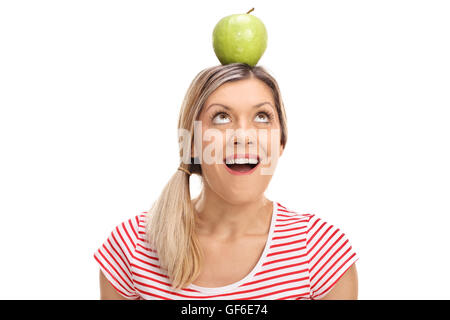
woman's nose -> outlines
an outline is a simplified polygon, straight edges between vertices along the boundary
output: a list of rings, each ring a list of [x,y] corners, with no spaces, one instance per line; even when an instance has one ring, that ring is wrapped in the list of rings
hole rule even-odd
[[[235,124],[231,130],[232,130],[231,138],[229,140],[234,147],[239,146],[245,145],[255,146],[257,142],[257,130],[252,121],[250,121],[244,117],[235,122]]]
[[[254,143],[253,139],[252,139],[248,137],[242,137],[244,138],[240,137],[242,138],[237,138],[233,141],[234,145],[239,145],[243,143],[248,144],[250,145]]]
[[[248,129],[239,128],[237,129],[233,129],[233,134],[231,140],[234,146],[244,144],[246,145],[249,144],[251,145],[256,143],[256,130],[252,128]]]

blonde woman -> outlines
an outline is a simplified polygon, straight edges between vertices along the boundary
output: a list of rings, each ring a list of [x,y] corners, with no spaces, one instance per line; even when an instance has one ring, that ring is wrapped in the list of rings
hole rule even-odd
[[[241,62],[211,67],[201,71],[193,80],[183,102],[178,123],[180,150],[180,164],[151,208],[118,225],[94,255],[100,267],[100,287],[101,299],[338,299],[357,299],[358,285],[355,263],[359,258],[342,231],[313,214],[297,212],[265,197],[264,193],[273,175],[278,158],[282,155],[287,142],[287,119],[279,88],[275,79],[261,66],[251,67]],[[191,200],[189,183],[192,173],[201,177],[202,189],[197,198]]]

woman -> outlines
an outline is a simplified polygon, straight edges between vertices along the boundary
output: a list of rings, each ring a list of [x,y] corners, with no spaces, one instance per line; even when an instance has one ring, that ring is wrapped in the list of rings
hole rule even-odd
[[[180,144],[180,165],[150,210],[118,225],[103,245],[94,255],[100,267],[101,299],[357,299],[358,284],[355,263],[358,257],[343,232],[312,214],[295,212],[277,202],[267,199],[264,194],[272,177],[278,159],[282,154],[287,142],[287,120],[279,88],[275,79],[261,66],[251,67],[240,62],[208,68],[200,72],[191,83],[184,99],[178,124],[179,133],[183,135]],[[200,175],[203,189],[197,198],[191,199],[189,185],[190,174]]]

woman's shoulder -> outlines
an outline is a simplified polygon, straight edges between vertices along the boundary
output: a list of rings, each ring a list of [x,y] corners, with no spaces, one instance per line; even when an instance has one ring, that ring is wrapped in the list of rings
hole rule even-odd
[[[142,211],[137,214],[127,219],[121,223],[119,228],[123,230],[125,234],[133,243],[135,249],[138,245],[147,247],[148,245],[146,238],[146,230],[148,218],[148,211]]]
[[[308,227],[308,231],[315,230],[319,228],[322,229],[326,226],[329,228],[333,227],[339,230],[337,226],[331,223],[331,220],[323,216],[310,212],[303,212],[294,208],[290,206],[283,205],[278,202],[276,202],[278,209],[277,215],[282,217],[295,219],[299,219],[307,223]]]
[[[329,220],[312,213],[300,213],[295,210],[289,209],[284,206],[280,207],[284,210],[279,210],[279,215],[291,215],[291,219],[298,219],[303,221],[304,248],[306,253],[310,283],[311,298],[316,299],[320,299],[326,295],[343,275],[359,258],[358,254],[347,235],[340,227],[329,222]]]
[[[141,240],[144,240],[145,236],[145,232],[148,212],[147,211],[143,211],[124,220],[117,225],[115,229],[120,237],[128,238],[133,243],[133,247],[135,247],[137,242]]]
[[[333,222],[329,218],[309,212],[301,212],[284,205],[278,203],[278,214],[279,221],[283,220],[291,226],[292,222],[287,220],[296,220],[298,227],[300,223],[304,233],[307,249],[313,258],[316,255],[318,251],[325,251],[332,247],[342,249],[354,250],[348,235],[345,231],[347,228],[338,223],[337,224]]]
[[[110,248],[115,252],[122,252],[128,259],[132,258],[135,250],[138,245],[145,241],[146,225],[148,211],[142,211],[125,219],[124,219],[115,225],[110,232],[106,240],[99,249],[102,250]]]
[[[123,220],[114,227],[110,232],[108,236],[105,240],[97,249],[94,253],[94,257],[100,268],[103,274],[115,289],[123,296],[130,299],[135,299],[139,297],[134,285],[133,279],[132,268],[135,262],[136,254],[140,247],[143,247],[143,242],[145,242],[145,225],[147,212],[145,211]]]
[[[297,220],[299,219],[308,223],[310,219],[316,215],[308,212],[302,212],[298,210],[296,210],[290,206],[287,206],[279,202],[275,202],[277,209],[277,217],[289,219],[293,219]]]

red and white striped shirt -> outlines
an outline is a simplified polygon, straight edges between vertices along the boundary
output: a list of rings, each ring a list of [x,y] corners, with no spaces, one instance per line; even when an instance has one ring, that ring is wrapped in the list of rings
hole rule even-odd
[[[358,260],[358,256],[343,232],[338,228],[324,221],[313,214],[299,214],[274,201],[274,209],[267,241],[261,257],[251,272],[241,280],[232,284],[220,287],[208,288],[197,286],[192,284],[176,292],[171,290],[166,270],[160,268],[157,253],[145,239],[146,211],[122,223],[115,228],[104,243],[93,255],[105,276],[116,290],[123,296],[130,299],[222,299],[233,300],[256,299],[294,299],[298,300],[319,299],[327,294],[350,266]]]

